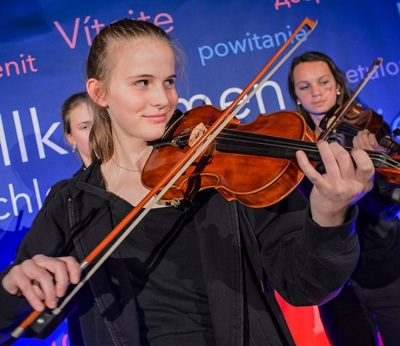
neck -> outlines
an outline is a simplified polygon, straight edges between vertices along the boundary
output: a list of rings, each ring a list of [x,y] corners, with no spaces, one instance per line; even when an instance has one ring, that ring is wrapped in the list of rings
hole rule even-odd
[[[116,161],[115,160],[114,158],[111,159],[115,165],[116,166],[119,168],[129,172],[142,172],[143,170],[143,168],[138,168],[132,169],[124,166],[120,164]]]
[[[145,164],[152,150],[152,147],[148,146],[137,152],[132,152],[126,153],[120,150],[118,152],[117,149],[111,159],[114,165],[120,169],[130,172],[142,172]]]

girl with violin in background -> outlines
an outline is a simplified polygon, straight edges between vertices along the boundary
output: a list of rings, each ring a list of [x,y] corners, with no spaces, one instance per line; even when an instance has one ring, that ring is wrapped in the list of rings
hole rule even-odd
[[[360,240],[360,258],[354,272],[339,294],[328,302],[319,306],[320,315],[328,337],[332,345],[342,346],[347,345],[379,345],[378,331],[385,346],[398,345],[400,337],[400,224],[397,215],[400,209],[396,195],[397,186],[388,182],[382,174],[376,172],[373,189],[357,202],[359,209],[359,215],[356,222],[356,230]],[[350,98],[345,76],[330,57],[322,53],[310,51],[292,59],[288,81],[289,94],[296,104],[297,110],[306,120],[307,124],[314,130],[318,138],[326,127],[322,125],[334,111]],[[390,127],[384,121],[376,133],[372,133],[367,129],[358,131],[350,140],[355,148],[384,151],[376,139],[390,134]],[[305,178],[299,187],[307,194],[313,185]],[[339,132],[333,138],[338,138]]]
[[[326,170],[324,174],[317,172],[302,150],[295,153],[299,166],[314,185],[308,202],[297,189],[271,206],[255,208],[225,198],[212,187],[198,192],[190,202],[179,204],[155,204],[148,214],[102,264],[71,301],[79,313],[83,336],[86,345],[293,345],[293,340],[273,293],[275,289],[289,302],[295,305],[309,305],[322,304],[337,294],[353,270],[359,254],[359,243],[354,229],[357,210],[356,201],[373,187],[374,165],[365,150],[357,149],[350,154],[337,143],[320,142],[317,146]],[[0,277],[0,315],[1,341],[8,342],[11,333],[31,310],[54,309],[70,284],[78,284],[81,279],[80,263],[149,192],[141,180],[142,171],[153,150],[149,143],[162,137],[179,101],[175,85],[182,55],[178,45],[160,28],[148,22],[124,19],[104,27],[92,42],[87,62],[87,90],[93,102],[95,119],[90,136],[92,163],[85,171],[68,181],[68,185],[54,196],[51,203],[42,211],[19,248],[16,260]],[[26,334],[32,336],[32,328],[27,327]]]

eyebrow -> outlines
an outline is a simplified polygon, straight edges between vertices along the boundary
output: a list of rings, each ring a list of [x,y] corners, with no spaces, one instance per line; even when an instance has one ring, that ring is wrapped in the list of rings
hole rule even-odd
[[[143,74],[139,75],[129,76],[125,79],[130,80],[128,79],[144,78],[153,78],[154,76],[155,75],[147,74]],[[166,79],[175,78],[178,76],[175,73],[171,75],[166,78]]]
[[[86,124],[88,124],[93,123],[93,119],[92,121],[88,120],[89,121],[82,121],[77,123],[77,125]]]
[[[301,83],[310,83],[310,81],[306,80],[301,80],[297,82],[296,85],[300,84]],[[319,79],[316,80],[321,80],[322,78],[329,77],[327,78],[331,77],[327,74],[326,74],[324,75],[323,75],[317,78]]]

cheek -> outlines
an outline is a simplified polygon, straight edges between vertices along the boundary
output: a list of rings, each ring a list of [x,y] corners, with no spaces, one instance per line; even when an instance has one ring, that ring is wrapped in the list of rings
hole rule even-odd
[[[175,108],[178,103],[178,94],[175,89],[170,95],[169,100],[170,104]]]
[[[333,107],[336,103],[337,97],[336,91],[335,90],[331,90],[333,91],[330,91],[330,94],[328,98],[329,105]]]
[[[84,131],[76,133],[74,138],[78,145],[83,146],[88,146],[89,138],[89,132],[82,132]]]
[[[308,104],[309,103],[311,99],[311,95],[308,94],[310,93],[302,92],[296,92],[297,99],[304,105],[304,104]]]

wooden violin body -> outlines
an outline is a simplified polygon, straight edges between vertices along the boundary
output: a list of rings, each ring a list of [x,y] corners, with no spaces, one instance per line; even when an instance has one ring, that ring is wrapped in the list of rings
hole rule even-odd
[[[376,134],[382,126],[383,121],[383,117],[369,109],[364,109],[358,104],[351,104],[341,116],[340,121],[334,126],[330,126],[330,124],[341,112],[341,107],[335,109],[327,114],[321,121],[320,126],[323,130],[319,138],[323,138],[328,141],[336,140],[337,141],[344,146],[352,147],[352,143],[353,137],[357,135],[358,132],[364,129],[368,129],[372,133]]]
[[[241,125],[233,122],[218,136],[216,141],[194,162],[163,197],[163,201],[170,201],[174,199],[192,199],[195,193],[203,189],[212,187],[218,190],[226,199],[231,200],[235,199],[246,205],[261,207],[273,204],[287,196],[299,183],[303,176],[295,159],[295,149],[290,150],[291,142],[285,139],[292,139],[308,141],[315,141],[315,135],[307,126],[302,116],[294,112],[287,111],[263,115],[259,115],[255,121]],[[178,124],[171,131],[167,131],[160,146],[160,140],[156,147],[145,165],[142,175],[142,181],[144,185],[150,188],[178,161],[184,156],[189,147],[187,142],[191,132],[200,122],[208,128],[222,112],[214,106],[205,105],[196,108],[183,115]]]
[[[353,137],[356,136],[359,131],[366,129],[374,134],[378,134],[383,124],[383,117],[370,109],[362,109],[360,104],[356,104],[349,107],[341,117],[339,122],[334,126],[330,126],[330,124],[337,116],[336,114],[340,113],[341,108],[335,108],[326,114],[326,115],[321,121],[319,126],[323,130],[318,139],[326,140],[329,142],[335,141],[344,146],[351,147],[353,146]],[[376,135],[379,143],[386,151],[386,153],[393,155],[398,155],[400,152],[400,144],[395,141],[395,138],[400,134],[400,130],[396,129],[392,138]]]
[[[191,200],[196,193],[207,188],[215,188],[228,200],[237,200],[242,203],[254,207],[263,207],[271,205],[286,197],[300,182],[303,176],[295,158],[295,151],[304,150],[311,162],[322,162],[316,145],[314,132],[308,128],[303,117],[299,113],[288,111],[282,111],[259,116],[251,123],[241,125],[235,122],[226,127],[206,150],[197,158],[164,195],[162,201],[167,202],[184,199]],[[202,123],[207,129],[219,116],[221,111],[214,106],[204,105],[193,109],[180,117],[168,130],[161,139],[150,144],[155,148],[145,165],[141,180],[146,187],[152,188],[174,164],[182,158],[190,147],[189,140],[193,131]],[[383,174],[389,182],[400,183],[398,156],[392,156],[376,151],[367,151],[377,170]],[[345,147],[350,152],[353,147]]]

